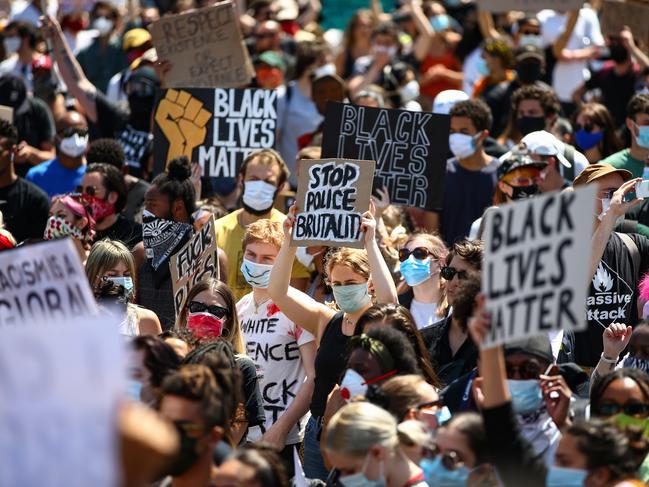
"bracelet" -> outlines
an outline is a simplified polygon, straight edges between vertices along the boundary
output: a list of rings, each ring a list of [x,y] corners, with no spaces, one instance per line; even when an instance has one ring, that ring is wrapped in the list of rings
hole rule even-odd
[[[619,357],[614,358],[610,358],[605,356],[603,352],[600,358],[600,360],[605,363],[614,365],[617,364],[618,358]]]

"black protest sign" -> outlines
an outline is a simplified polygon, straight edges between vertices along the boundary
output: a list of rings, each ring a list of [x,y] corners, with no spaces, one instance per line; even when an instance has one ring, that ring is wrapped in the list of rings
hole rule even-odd
[[[329,102],[327,106],[323,132],[322,157],[331,158],[346,158],[376,161],[374,188],[388,187],[391,203],[432,210],[441,208],[448,147],[450,120],[448,116],[429,113],[375,108]]]
[[[482,274],[482,289],[486,296],[486,306],[492,317],[491,329],[482,345],[486,348],[494,345],[563,329],[577,331],[585,328],[585,308],[590,256],[589,247],[593,225],[596,187],[590,186],[576,190],[549,194],[505,205],[487,214],[485,224],[485,252]]]
[[[177,317],[184,304],[189,291],[197,283],[207,278],[219,278],[219,269],[218,250],[216,236],[216,227],[213,214],[206,224],[176,253],[171,258],[170,263],[176,315]]]
[[[154,173],[162,173],[168,160],[185,155],[190,161],[200,163],[205,176],[212,178],[236,178],[241,163],[252,151],[275,147],[277,118],[277,94],[276,90],[252,89],[188,89],[182,90],[168,89],[159,91],[154,118]]]
[[[338,159],[328,159],[324,160],[299,160],[298,189],[296,199],[296,218],[292,235],[291,246],[311,246],[316,245],[341,246],[363,248],[361,229],[361,214],[368,210],[372,186],[372,177],[375,166],[374,161]]]
[[[47,322],[66,319],[93,314],[97,310],[95,301],[77,252],[71,239],[63,239],[0,252],[0,328],[7,326],[18,326],[32,321]]]

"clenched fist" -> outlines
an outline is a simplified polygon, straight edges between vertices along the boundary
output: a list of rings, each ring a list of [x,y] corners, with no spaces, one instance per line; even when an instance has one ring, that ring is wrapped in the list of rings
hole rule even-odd
[[[203,108],[203,103],[186,91],[180,90],[168,89],[164,99],[160,101],[155,116],[156,121],[169,142],[167,161],[185,155],[191,162],[193,149],[204,141],[206,134],[206,125],[212,115],[209,111]]]

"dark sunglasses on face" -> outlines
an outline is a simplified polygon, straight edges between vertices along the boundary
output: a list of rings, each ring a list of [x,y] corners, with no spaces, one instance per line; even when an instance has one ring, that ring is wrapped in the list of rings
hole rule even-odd
[[[447,451],[442,454],[439,449],[436,445],[434,448],[424,448],[423,457],[431,459],[435,459],[439,455],[441,455],[441,462],[444,467],[449,471],[453,471],[460,467],[464,466],[464,461],[456,451],[452,450]]]
[[[528,360],[517,366],[506,362],[506,373],[508,379],[516,379],[517,373],[521,380],[529,380],[538,379],[540,375],[544,372],[540,363],[534,360]]]
[[[204,303],[196,301],[190,301],[188,308],[191,313],[207,312],[220,319],[222,319],[227,316],[229,312],[226,308],[216,305],[208,305]]]
[[[629,416],[641,417],[645,417],[649,416],[649,405],[641,403],[629,402],[625,404],[610,403],[602,404],[601,403],[594,413],[598,416],[607,417],[613,416],[620,413],[623,413]]]
[[[413,255],[416,259],[421,260],[425,259],[432,254],[429,250],[423,247],[418,247],[412,250],[405,248],[399,249],[399,260],[402,262],[408,259],[410,255]]]
[[[446,280],[450,281],[457,275],[458,279],[463,280],[467,279],[468,275],[467,271],[459,271],[453,267],[449,266],[441,267],[440,273],[441,277]]]
[[[94,196],[96,193],[97,188],[93,186],[87,186],[85,187],[81,185],[80,185],[76,187],[75,192],[79,194],[85,194],[89,196]]]

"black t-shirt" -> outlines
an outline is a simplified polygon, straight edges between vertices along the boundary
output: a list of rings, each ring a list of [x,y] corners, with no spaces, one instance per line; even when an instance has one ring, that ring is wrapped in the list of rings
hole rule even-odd
[[[248,427],[263,425],[265,421],[265,414],[262,397],[259,389],[256,366],[253,360],[244,355],[236,355],[236,362],[242,376],[242,391],[245,404],[246,418],[248,422]]]
[[[142,225],[126,218],[122,214],[118,215],[116,222],[112,226],[105,230],[97,231],[94,240],[97,241],[107,238],[114,240],[118,240],[125,244],[131,251],[134,246],[142,240]]]
[[[48,142],[54,144],[55,124],[51,113],[47,105],[40,99],[33,97],[28,97],[23,105],[14,112],[14,124],[18,132],[20,141],[25,141],[28,145],[40,149],[42,143]],[[19,176],[25,176],[27,172],[32,166],[27,163],[23,164],[15,164],[15,170]]]
[[[424,342],[429,345],[429,352],[431,361],[436,371],[440,381],[444,384],[449,384],[463,375],[469,372],[477,366],[478,350],[472,340],[468,336],[454,355],[451,350],[449,342],[449,333],[451,325],[451,315],[438,324],[425,328],[421,331]]]
[[[614,64],[612,62],[599,71],[593,73],[590,79],[585,83],[585,87],[589,90],[597,88],[601,90],[602,102],[608,109],[613,117],[616,127],[620,126],[625,122],[627,105],[633,95],[638,73],[637,68],[633,67],[620,76],[616,73]]]
[[[144,203],[144,197],[146,192],[151,185],[142,179],[137,179],[137,181],[128,187],[127,201],[125,207],[122,211],[122,213],[128,220],[135,220],[136,215],[140,213]]]
[[[117,104],[111,102],[101,92],[97,92],[95,102],[97,113],[97,120],[96,127],[101,137],[115,138],[123,148],[125,155],[125,161],[129,168],[129,173],[139,178],[147,166],[147,162],[153,150],[153,135],[148,132],[137,130],[129,124],[129,113]]]
[[[586,304],[587,329],[582,332],[575,333],[575,341],[574,360],[578,365],[592,367],[596,366],[603,350],[602,335],[604,329],[614,321],[635,327],[638,321],[637,302],[637,291],[639,280],[649,269],[649,239],[637,234],[628,234],[634,241],[638,249],[640,257],[640,267],[638,275],[633,275],[633,262],[631,254],[619,235],[614,232],[609,239],[602,258],[590,283]]]
[[[6,228],[18,242],[32,238],[42,238],[48,218],[49,208],[49,200],[45,192],[32,183],[20,177],[14,183],[0,189],[0,210],[3,215]]]
[[[493,117],[493,121],[490,133],[493,137],[497,137],[501,135],[505,128],[507,121],[508,108],[511,104],[511,91],[508,89],[511,82],[505,81],[499,83],[487,86],[479,96],[489,107]]]

